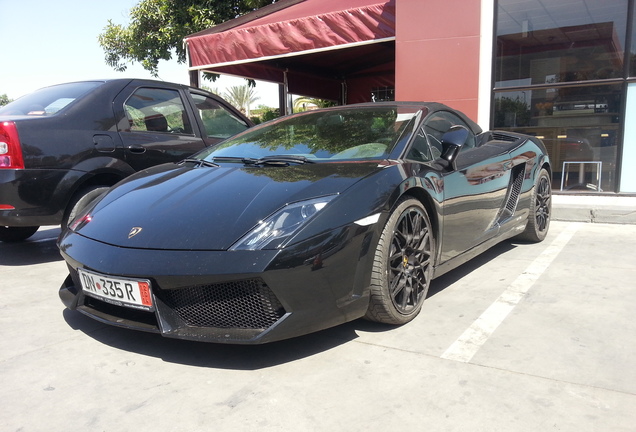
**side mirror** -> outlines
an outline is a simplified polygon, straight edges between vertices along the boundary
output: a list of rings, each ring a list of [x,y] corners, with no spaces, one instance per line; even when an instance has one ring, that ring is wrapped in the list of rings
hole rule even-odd
[[[444,134],[442,138],[442,153],[441,155],[442,163],[448,167],[456,168],[455,161],[461,148],[466,142],[470,134],[470,132],[463,126],[452,126],[449,131]]]

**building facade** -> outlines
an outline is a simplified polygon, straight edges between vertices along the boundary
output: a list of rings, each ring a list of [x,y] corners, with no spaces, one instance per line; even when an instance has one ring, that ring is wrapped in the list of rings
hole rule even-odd
[[[636,27],[634,23],[634,0],[396,0],[396,100],[424,99],[441,101],[465,112],[484,127],[516,131],[540,137],[545,143],[553,162],[553,189],[570,193],[632,193],[636,192],[636,128],[636,96]]]
[[[636,51],[635,0],[281,0],[252,13],[186,38],[193,84],[197,85],[199,72],[227,74],[279,83],[281,90],[281,112],[288,112],[289,94],[331,99],[343,104],[367,101],[390,100],[407,101],[420,100],[441,102],[464,112],[486,129],[495,128],[520,132],[540,137],[545,143],[552,160],[554,190],[569,193],[636,193],[636,171],[631,168],[636,162],[636,109]]]

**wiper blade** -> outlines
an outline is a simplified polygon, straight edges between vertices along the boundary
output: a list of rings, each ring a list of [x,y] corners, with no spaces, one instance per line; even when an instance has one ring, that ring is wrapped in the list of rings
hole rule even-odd
[[[234,156],[215,156],[212,158],[214,161],[225,162],[238,162],[246,164],[253,164],[259,159]]]
[[[304,156],[288,155],[273,155],[271,156],[266,156],[258,159],[254,159],[250,158],[243,159],[243,163],[250,165],[271,165],[286,166],[290,164],[297,164],[314,163],[316,162]]]
[[[213,162],[208,161],[203,159],[193,158],[186,158],[179,162],[179,164],[190,163],[194,163],[198,166],[215,167],[219,167],[219,165]]]
[[[287,166],[290,164],[297,164],[314,163],[316,162],[304,156],[298,155],[272,155],[259,158],[231,156],[219,156],[213,157],[213,161],[240,162],[246,165],[262,165],[283,166]]]

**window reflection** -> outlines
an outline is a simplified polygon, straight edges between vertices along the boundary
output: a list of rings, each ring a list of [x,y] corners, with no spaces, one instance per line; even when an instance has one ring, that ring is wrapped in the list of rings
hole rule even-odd
[[[628,0],[573,0],[566,2],[555,0],[499,0],[496,32],[495,101],[493,122],[495,128],[512,130],[540,137],[545,143],[551,158],[554,173],[553,188],[571,191],[582,190],[615,191],[618,147],[622,120],[624,66],[628,9]]]
[[[554,171],[553,187],[559,189],[566,175],[569,181],[564,184],[565,190],[599,190],[610,191],[615,189],[618,140],[621,123],[620,113],[622,94],[622,85],[599,86],[547,89],[496,93],[495,99],[495,128],[512,130],[540,137],[547,147]],[[599,186],[597,179],[596,164],[566,164],[566,171],[563,170],[563,162],[575,162],[603,162],[600,166],[602,173]]]
[[[627,0],[575,0],[566,2],[531,0],[499,0],[498,8],[496,87],[545,84],[619,78],[623,76],[623,67],[627,14]]]

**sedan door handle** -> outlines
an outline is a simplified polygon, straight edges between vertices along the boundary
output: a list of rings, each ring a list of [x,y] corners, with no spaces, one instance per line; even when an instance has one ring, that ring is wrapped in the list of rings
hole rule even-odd
[[[138,145],[130,145],[126,148],[131,152],[140,154],[145,152],[146,150],[146,148],[142,146]]]

